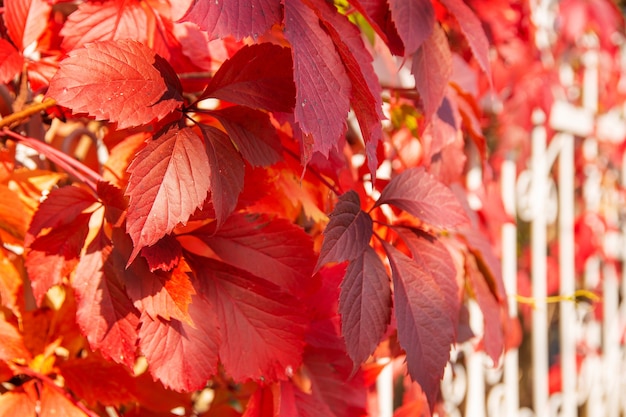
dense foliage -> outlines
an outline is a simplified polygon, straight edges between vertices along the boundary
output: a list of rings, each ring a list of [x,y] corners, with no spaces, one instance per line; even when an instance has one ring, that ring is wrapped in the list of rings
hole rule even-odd
[[[538,106],[548,110],[555,90],[558,59],[575,56],[577,36],[595,29],[610,62],[615,50],[613,35],[622,26],[618,9],[607,0],[562,2],[562,37],[538,48],[526,2],[469,0],[217,0],[213,1],[119,0],[102,1],[4,0],[0,30],[0,252],[0,393],[0,415],[92,415],[156,416],[177,414],[209,416],[355,416],[375,413],[373,384],[384,358],[406,358],[407,375],[414,382],[398,412],[430,413],[439,400],[439,384],[453,344],[474,338],[496,364],[506,344],[516,343],[518,327],[509,321],[496,247],[499,226],[508,220],[498,199],[498,162],[510,151],[525,160],[531,110]],[[466,303],[474,298],[484,315],[484,334],[471,334]],[[604,102],[619,101],[619,91],[606,88]]]

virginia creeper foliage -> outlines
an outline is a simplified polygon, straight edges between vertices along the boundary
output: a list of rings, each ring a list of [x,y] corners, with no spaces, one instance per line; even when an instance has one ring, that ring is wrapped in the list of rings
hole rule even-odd
[[[0,27],[0,275],[0,381],[0,415],[170,415],[170,410],[200,416],[355,416],[375,413],[367,399],[382,358],[405,358],[408,377],[420,385],[413,409],[431,410],[439,400],[439,386],[452,344],[467,340],[466,302],[474,298],[485,314],[485,333],[476,337],[496,363],[507,339],[504,287],[484,215],[468,204],[468,195],[485,199],[491,175],[480,98],[503,91],[501,55],[490,50],[503,45],[488,2],[456,0],[192,0],[180,1],[132,0],[5,0]],[[481,192],[464,188],[467,170],[485,166]],[[484,204],[482,211],[500,216],[500,206]],[[400,65],[407,74],[402,82],[396,77]],[[501,10],[515,7],[499,0]]]

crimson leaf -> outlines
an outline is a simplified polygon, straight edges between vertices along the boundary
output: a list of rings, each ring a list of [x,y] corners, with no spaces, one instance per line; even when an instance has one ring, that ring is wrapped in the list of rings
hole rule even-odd
[[[455,17],[460,26],[461,30],[466,38],[474,56],[482,69],[489,77],[490,73],[489,52],[489,42],[480,21],[475,14],[463,0],[441,0],[441,2]]]
[[[166,81],[167,73],[162,59],[158,59],[152,50],[139,42],[131,40],[92,42],[82,48],[71,51],[68,57],[61,62],[59,69],[50,82],[50,86],[47,95],[55,99],[59,104],[70,108],[76,113],[86,113],[100,120],[108,120],[118,123],[118,128],[125,128],[143,125],[158,119],[162,119],[182,105],[182,98],[176,86],[169,85]],[[94,97],[101,98],[94,101]]]
[[[85,2],[78,5],[77,9],[69,15],[60,33],[63,37],[62,48],[67,51],[79,48],[90,42],[123,39],[132,39],[144,43],[147,39],[147,15],[139,2],[129,2],[112,1],[103,3]]]
[[[311,278],[315,260],[312,239],[302,229],[283,219],[271,219],[266,216],[259,216],[234,214],[226,222],[215,234],[199,237],[225,262],[245,270],[256,276],[265,278],[269,281],[294,293],[299,294],[309,288],[312,282]]]
[[[285,3],[285,35],[292,47],[294,78],[297,86],[296,91],[295,119],[305,137],[305,148],[304,161],[308,162],[313,152],[318,151],[327,157],[331,149],[337,146],[337,141],[346,129],[346,118],[349,108],[349,101],[351,86],[346,70],[332,40],[322,27],[314,11],[300,1],[290,1]]]
[[[26,259],[26,266],[31,282],[34,296],[39,305],[48,290],[53,285],[61,284],[62,280],[72,272],[78,263],[79,257],[89,230],[88,224],[91,214],[79,214],[72,222],[51,230],[48,234],[37,237],[31,244],[29,253]]]
[[[245,0],[223,1],[199,1],[195,0],[187,13],[181,20],[194,22],[203,30],[207,31],[214,36],[223,38],[231,35],[238,40],[248,36],[256,38],[271,28],[275,23],[279,23],[282,19],[281,0]]]
[[[448,42],[444,30],[436,23],[435,23],[431,34],[420,47],[414,55],[411,70],[415,78],[416,87],[419,93],[424,110],[426,120],[430,120],[432,116],[439,108],[444,98],[446,87],[452,73],[452,56]]]
[[[209,190],[210,182],[209,175],[210,165],[203,141],[191,128],[180,129],[173,127],[158,138],[151,141],[138,154],[129,167],[130,176],[126,194],[130,197],[127,221],[127,231],[133,240],[134,248],[129,260],[129,264],[144,246],[152,245],[169,232],[179,223],[185,223],[193,212],[203,204]]]
[[[244,158],[253,166],[267,166],[282,160],[280,139],[276,131],[271,122],[268,114],[261,111],[241,106],[234,106],[214,111],[210,114],[218,119]]]
[[[25,246],[29,246],[35,238],[43,229],[50,228],[58,228],[72,222],[82,212],[97,202],[95,197],[83,188],[69,186],[52,190],[46,199],[39,206],[37,211],[34,215],[25,238]]]
[[[376,149],[379,142],[382,138],[382,130],[381,121],[384,117],[382,110],[382,99],[381,88],[371,63],[372,57],[364,45],[361,33],[346,17],[336,12],[336,8],[328,3],[321,0],[310,0],[316,4],[316,11],[324,28],[331,37],[343,62],[352,85],[350,101],[355,114],[365,143],[370,172],[374,175],[377,168],[377,162]]]
[[[339,304],[339,309],[342,319],[342,333],[345,339],[347,352],[357,367],[371,355],[382,338],[390,320],[391,312],[391,291],[386,270],[378,255],[371,247],[367,247],[363,253],[349,264],[341,288]]]
[[[82,332],[87,338],[92,349],[99,350],[105,358],[124,364],[132,370],[136,356],[137,328],[139,324],[138,313],[125,292],[124,285],[125,274],[124,261],[118,252],[113,249],[109,240],[101,230],[80,258],[72,284],[76,293],[77,303],[76,320]]]
[[[412,55],[430,35],[435,21],[434,9],[430,0],[388,0],[389,6],[391,13],[391,17],[404,44],[405,48],[405,55]]]
[[[15,0],[7,1],[4,5],[5,9],[3,15],[6,28],[14,44],[21,51],[35,42],[46,29],[51,8],[50,4],[44,0]]]
[[[324,232],[324,239],[315,271],[319,270],[321,266],[328,262],[341,262],[355,259],[360,256],[368,246],[373,232],[371,216],[360,209],[360,200],[357,193],[352,190],[342,195],[330,216],[330,220]]]
[[[194,326],[174,319],[168,322],[159,317],[153,318],[144,312],[141,317],[141,328],[139,332],[139,345],[148,362],[150,373],[167,387],[177,391],[191,391],[204,388],[206,383],[217,371],[218,358],[217,354],[220,341],[218,329],[218,320],[213,307],[199,296],[194,296],[189,307],[189,313]]]
[[[490,290],[487,280],[481,273],[478,267],[476,260],[473,256],[468,255],[466,259],[466,266],[468,281],[477,302],[483,314],[484,331],[482,337],[482,344],[485,351],[493,361],[494,365],[498,363],[501,354],[504,348],[504,337],[501,318],[502,309],[499,301]]]
[[[24,58],[22,55],[11,43],[4,39],[0,39],[0,82],[6,83],[12,80],[22,69],[24,62]]]
[[[139,310],[147,314],[154,319],[160,317],[166,320],[177,320],[192,325],[194,324],[188,312],[189,306],[192,301],[192,296],[196,293],[188,275],[189,269],[186,263],[182,263],[168,274],[159,271],[153,274],[148,272],[145,263],[138,259],[127,270],[127,274],[133,274],[131,278],[127,280],[127,293]]]
[[[226,219],[233,211],[236,207],[239,195],[243,189],[244,182],[245,166],[241,156],[235,148],[227,135],[218,129],[210,126],[201,125],[201,129],[205,140],[206,148],[205,155],[208,155],[208,160],[210,168],[210,178],[211,198],[218,226],[222,225]]]
[[[271,381],[286,379],[289,372],[300,365],[303,348],[303,338],[307,322],[301,311],[300,304],[288,293],[271,283],[237,268],[214,260],[203,259],[197,270],[202,292],[206,294],[218,317],[222,342],[219,349],[219,355],[226,371],[237,381],[244,381],[249,379]]]
[[[458,316],[458,301],[453,305],[448,301],[458,293],[454,269],[437,257],[442,253],[432,243],[425,240],[419,244],[421,256],[411,259],[387,243],[383,242],[392,270],[395,312],[397,323],[399,344],[406,351],[408,371],[411,377],[420,384],[429,401],[431,409],[436,401],[443,372],[449,357],[450,345],[454,342],[456,325],[452,318],[452,311],[456,311]]]
[[[382,192],[380,198],[376,201],[375,207],[385,204],[393,205],[407,212],[430,225],[443,228],[450,228],[470,222],[466,214],[451,190],[426,171],[423,167],[407,169],[392,179]]]
[[[244,46],[231,58],[225,61],[213,77],[200,98],[214,97],[225,101],[250,107],[280,112],[291,112],[294,107],[295,87],[293,79],[291,57],[288,49],[268,43]]]

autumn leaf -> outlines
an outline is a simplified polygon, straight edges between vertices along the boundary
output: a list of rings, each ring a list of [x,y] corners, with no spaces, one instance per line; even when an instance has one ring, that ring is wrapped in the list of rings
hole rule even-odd
[[[78,5],[77,9],[69,15],[60,33],[64,37],[61,45],[65,51],[70,51],[82,47],[89,43],[99,41],[110,41],[124,39],[131,39],[145,44],[148,36],[147,31],[147,18],[146,13],[140,3],[115,0],[103,3],[84,2]]]
[[[125,275],[125,258],[111,247],[111,243],[101,230],[80,258],[75,275],[71,283],[76,293],[77,303],[76,320],[82,332],[87,338],[92,349],[100,351],[104,358],[123,364],[132,369],[136,356],[137,329],[139,324],[139,314],[126,294],[124,287]]]
[[[414,76],[417,90],[420,94],[426,120],[429,121],[441,105],[444,98],[446,88],[452,73],[452,56],[446,35],[443,29],[435,22],[431,35],[426,39],[413,56],[413,58],[411,70]]]
[[[0,228],[17,238],[22,238],[25,236],[30,218],[22,202],[19,198],[19,194],[10,189],[6,184],[0,184]]]
[[[220,1],[216,2],[206,1],[194,1],[187,14],[180,20],[194,22],[203,30],[208,32],[214,37],[223,37],[232,36],[238,40],[249,36],[254,39],[263,34],[282,19],[281,0],[236,0],[234,1]]]
[[[273,219],[264,215],[247,215],[235,214],[229,218],[219,230],[202,235],[194,234],[208,245],[222,261],[259,277],[263,277],[274,284],[296,294],[301,294],[311,287],[313,282],[311,278],[315,260],[315,255],[311,238],[302,229],[283,219]]]
[[[163,385],[176,391],[189,391],[202,389],[210,378],[217,372],[218,348],[221,339],[218,329],[219,324],[215,309],[199,296],[193,296],[192,301],[189,305],[189,315],[194,326],[174,319],[168,321],[159,317],[151,317],[145,311],[141,317],[141,327],[139,331],[139,345],[148,362],[151,375],[163,383]]]
[[[50,4],[43,0],[15,0],[7,2],[3,15],[6,28],[15,46],[21,51],[28,47],[40,37],[46,28],[51,8]]]
[[[0,82],[5,83],[9,82],[23,69],[24,59],[22,55],[11,43],[4,39],[0,39]]]
[[[180,129],[173,127],[149,143],[138,154],[127,170],[131,173],[126,193],[130,199],[128,209],[127,230],[133,241],[134,247],[129,260],[129,265],[143,247],[152,245],[171,231],[177,224],[186,222],[196,209],[202,205],[207,196],[211,184],[209,159],[202,139],[190,128]]]
[[[342,262],[348,260],[352,260],[362,255],[368,245],[373,232],[372,225],[372,220],[369,215],[361,210],[358,194],[354,191],[349,191],[340,197],[338,202],[330,216],[330,220],[324,232],[324,239],[315,271],[319,270],[321,266],[328,262]]]
[[[405,55],[412,55],[431,34],[432,29],[435,22],[435,16],[434,9],[430,0],[389,0],[389,8],[391,12],[391,17],[404,44]]]
[[[451,304],[450,300],[457,295],[456,274],[451,264],[442,261],[437,257],[443,253],[434,245],[425,240],[419,243],[420,252],[411,259],[387,243],[383,242],[391,266],[394,290],[394,302],[400,346],[406,351],[409,376],[420,384],[428,399],[431,410],[435,403],[440,389],[439,385],[449,356],[451,345],[454,341],[456,325],[453,316],[458,320],[458,300]]]
[[[305,137],[305,153],[302,160],[307,163],[316,150],[326,157],[332,148],[336,148],[339,139],[346,129],[346,118],[349,108],[349,100],[351,89],[351,84],[342,61],[331,39],[320,25],[319,20],[314,11],[301,2],[291,1],[285,3],[285,35],[292,47],[294,79],[296,86],[295,120]]]
[[[489,79],[489,83],[491,83],[491,74],[489,56],[489,43],[482,24],[476,15],[466,3],[462,0],[441,0],[441,2],[457,20],[462,31],[466,38],[472,52],[478,63]]]
[[[32,220],[25,238],[25,246],[29,246],[41,231],[48,228],[56,229],[73,222],[75,218],[98,201],[90,192],[83,188],[72,186],[52,189],[48,196],[39,206]]]
[[[477,303],[483,314],[484,331],[482,337],[482,347],[487,355],[492,359],[494,366],[498,364],[501,355],[504,349],[504,335],[501,318],[504,310],[498,299],[492,292],[485,277],[480,272],[476,259],[469,254],[466,259],[466,264],[467,278]]]
[[[126,281],[127,293],[138,309],[147,314],[153,319],[160,317],[168,321],[174,319],[193,326],[193,322],[188,311],[193,296],[196,292],[188,275],[190,269],[186,262],[182,261],[172,271],[167,274],[161,271],[152,274],[148,272],[145,263],[138,265],[142,261],[138,259],[127,271],[133,274],[132,278]]]
[[[381,120],[385,119],[382,109],[382,90],[372,64],[372,56],[366,48],[359,30],[344,16],[336,12],[335,8],[328,3],[318,0],[309,0],[316,5],[315,10],[321,23],[332,39],[344,65],[352,86],[350,98],[351,105],[359,124],[365,146],[369,169],[374,178],[378,165],[378,159],[376,153],[377,146],[382,139],[382,127]]]
[[[342,333],[346,341],[346,349],[356,368],[370,356],[383,337],[391,317],[391,290],[387,272],[377,253],[371,247],[367,247],[361,255],[350,262],[341,285],[341,290],[339,302],[339,309],[342,319]]]
[[[404,210],[429,225],[442,228],[452,228],[470,222],[463,209],[450,189],[441,183],[430,174],[426,172],[423,167],[407,169],[393,178],[383,190],[375,205],[377,207],[383,204],[389,204]]]
[[[98,355],[93,354],[85,358],[71,358],[59,364],[59,368],[63,376],[66,387],[90,406],[101,404],[107,406],[117,406],[137,400],[135,392],[137,382],[128,369],[121,365],[106,361]]]
[[[241,106],[233,106],[211,112],[212,116],[219,120],[231,139],[236,145],[245,160],[254,166],[267,166],[282,160],[282,150],[279,136],[271,122],[268,114],[261,111]]]
[[[222,342],[219,348],[219,355],[226,371],[236,381],[254,380],[267,382],[286,379],[290,373],[300,365],[303,351],[303,338],[307,321],[300,304],[292,295],[266,280],[224,263],[204,258],[196,269],[201,292],[206,294],[212,307],[217,314]]]
[[[221,65],[200,97],[207,98],[211,97],[253,108],[279,112],[292,112],[294,107],[295,88],[292,71],[292,64],[289,49],[268,43],[263,43],[258,45],[244,46],[235,55]]]
[[[86,113],[98,120],[107,120],[117,123],[120,129],[148,124],[155,120],[163,119],[182,105],[182,99],[176,86],[167,84],[166,75],[159,68],[162,63],[151,49],[136,41],[128,40],[89,42],[82,48],[69,52],[68,57],[61,62],[59,69],[50,82],[47,96],[55,99],[58,104],[69,108],[76,113]],[[92,100],[95,95],[99,100]]]
[[[89,231],[89,224],[90,214],[80,214],[70,223],[65,224],[61,227],[53,229],[47,234],[37,237],[30,245],[26,265],[36,302],[40,305],[46,293],[51,287],[62,283],[63,278],[68,277],[78,264],[82,248]]]
[[[226,219],[233,211],[236,207],[239,195],[243,189],[244,183],[245,166],[242,158],[231,142],[229,137],[221,131],[213,127],[202,125],[201,128],[203,136],[205,140],[206,148],[205,154],[208,155],[210,178],[211,201],[212,201],[216,219],[218,226],[221,226]]]
[[[53,417],[61,415],[68,417],[89,417],[86,413],[78,407],[76,403],[72,402],[68,397],[61,392],[60,393],[58,388],[49,386],[48,384],[44,383],[41,387],[39,406],[41,407],[41,412],[39,413],[39,417]]]

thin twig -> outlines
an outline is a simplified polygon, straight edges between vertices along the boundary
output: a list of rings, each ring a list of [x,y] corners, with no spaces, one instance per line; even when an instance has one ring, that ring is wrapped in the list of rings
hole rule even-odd
[[[9,128],[13,127],[23,120],[31,116],[56,105],[56,101],[50,98],[46,98],[43,102],[33,104],[17,112],[11,114],[1,119],[0,120],[0,128],[9,127]]]

